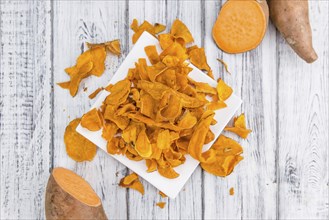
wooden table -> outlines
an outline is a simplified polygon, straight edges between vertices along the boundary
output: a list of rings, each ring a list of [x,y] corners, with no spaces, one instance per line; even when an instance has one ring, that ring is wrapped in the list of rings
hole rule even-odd
[[[25,1],[1,0],[0,29],[1,52],[0,61],[0,135],[1,157],[1,219],[44,219],[44,194],[46,182],[53,167],[62,166],[75,171],[89,181],[102,199],[107,215],[112,219],[283,219],[328,219],[328,205],[329,81],[329,47],[328,43],[329,1],[310,1],[310,14],[314,43],[319,59],[311,65],[305,63],[295,55],[271,23],[262,44],[256,49],[247,53],[236,55],[225,54],[216,47],[211,36],[212,26],[224,0],[176,1],[171,0],[155,1],[77,1],[65,0],[43,1],[31,0]],[[219,178],[204,172],[199,167],[176,199],[161,199],[154,187],[143,181],[147,193],[143,197],[137,192],[124,189],[117,186],[120,179],[127,174],[128,170],[105,153],[99,150],[93,162],[77,163],[67,156],[63,140],[64,129],[70,120],[80,116],[89,109],[94,100],[89,100],[87,96],[98,87],[106,85],[133,46],[131,41],[132,33],[129,26],[133,18],[171,25],[176,17],[187,24],[194,36],[196,44],[204,46],[216,78],[221,77],[232,86],[244,102],[239,112],[245,112],[248,126],[254,131],[246,141],[236,138],[244,147],[244,159],[229,177]],[[85,49],[84,42],[101,42],[117,38],[121,40],[123,52],[122,57],[109,56],[106,61],[107,71],[101,78],[91,77],[83,82],[78,95],[74,98],[55,84],[68,79],[63,69],[74,64],[77,56]],[[220,58],[226,61],[232,74],[227,74],[215,58]],[[163,210],[154,204],[161,200],[168,202]],[[230,197],[229,190],[233,186],[236,194]]]

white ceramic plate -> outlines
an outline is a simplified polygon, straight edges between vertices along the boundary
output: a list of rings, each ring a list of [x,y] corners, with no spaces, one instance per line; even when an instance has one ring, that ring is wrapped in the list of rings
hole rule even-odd
[[[133,161],[121,155],[111,155],[109,154],[157,188],[171,198],[175,198],[184,185],[197,167],[199,163],[188,155],[187,154],[185,163],[175,168],[175,171],[181,175],[178,178],[170,179],[163,177],[156,171],[151,173],[146,172],[147,168],[144,161]],[[149,45],[156,45],[158,52],[162,52],[157,39],[148,33],[144,32],[126,58],[109,83],[114,84],[126,77],[129,68],[134,68],[139,58],[146,58],[148,60],[143,48]],[[215,135],[215,141],[226,125],[230,120],[241,104],[242,100],[233,94],[226,102],[227,106],[226,108],[215,111],[215,115],[214,118],[218,123],[210,128]],[[101,137],[102,131],[92,132],[84,128],[79,125],[76,130],[99,147],[106,152],[106,140]],[[189,77],[196,81],[207,83],[213,87],[216,87],[217,83],[200,70],[191,64],[189,65],[194,69],[189,73]],[[109,93],[107,91],[103,91],[95,103],[91,108],[99,108]],[[214,141],[213,141],[203,147],[204,151],[208,150]]]

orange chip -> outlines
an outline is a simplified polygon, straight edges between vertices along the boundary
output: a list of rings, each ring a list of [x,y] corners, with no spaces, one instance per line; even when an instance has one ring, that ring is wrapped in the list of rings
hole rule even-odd
[[[164,166],[166,167],[159,165],[158,167],[158,171],[161,176],[171,179],[177,178],[180,175],[170,166]]]
[[[251,130],[246,128],[245,116],[246,115],[242,114],[241,115],[235,118],[234,119],[234,127],[225,127],[224,131],[229,131],[234,133],[241,137],[242,138],[246,139],[251,132],[252,132]]]
[[[185,48],[178,43],[174,42],[168,47],[164,50],[162,52],[160,55],[160,59],[162,59],[166,56],[169,55],[174,56],[180,59],[180,61],[185,61],[188,57],[188,55],[186,53],[186,48]]]
[[[190,32],[184,23],[177,19],[176,19],[173,24],[171,30],[171,35],[175,38],[179,38],[183,39],[185,43],[190,43],[194,41],[194,40]]]
[[[165,207],[166,203],[164,202],[159,202],[155,204],[162,209]]]
[[[159,191],[159,195],[163,198],[166,198],[168,196],[165,194],[161,191]]]
[[[88,130],[93,131],[97,131],[101,129],[103,123],[101,119],[100,114],[96,108],[94,108],[87,113],[82,116],[81,122],[81,126],[88,129]]]
[[[64,142],[66,146],[66,151],[69,156],[74,160],[78,162],[89,161],[90,161],[95,157],[97,149],[96,145],[95,145],[76,131],[76,129],[80,122],[80,118],[79,118],[72,120],[66,128],[64,136]]]
[[[94,99],[99,93],[100,92],[105,89],[103,87],[99,87],[101,88],[98,88],[87,97],[90,99]]]
[[[228,65],[221,59],[216,59],[222,64],[223,64],[226,71],[227,72],[230,74],[231,74],[229,70],[228,69]]]
[[[164,50],[170,46],[170,45],[174,43],[174,39],[172,35],[170,34],[160,34],[158,37],[160,45],[160,46],[162,49],[163,50]]]
[[[96,44],[89,43],[87,42],[88,49],[89,48],[103,47],[105,48],[112,53],[118,56],[121,54],[120,42],[117,38],[116,40],[110,41],[104,43]]]
[[[207,61],[205,53],[204,48],[197,48],[192,50],[191,50],[189,54],[191,63],[197,67],[198,68],[202,70],[210,71],[211,69],[208,64]]]
[[[234,188],[232,186],[229,191],[229,193],[232,197],[234,194]]]
[[[156,45],[152,45],[148,46],[144,48],[145,52],[148,57],[149,61],[150,59],[151,64],[155,64],[159,62],[160,60],[157,50],[155,46]]]
[[[137,151],[139,155],[145,158],[149,158],[152,154],[152,146],[145,131],[145,129],[143,129],[138,135],[136,142],[135,150]]]
[[[226,103],[222,101],[219,101],[215,102],[211,102],[206,105],[208,110],[217,110],[227,107]]]
[[[239,155],[243,152],[242,148],[237,142],[230,138],[220,135],[220,136],[212,146],[211,149],[212,150],[216,152],[216,159],[215,161],[207,162],[201,162],[201,167],[208,172],[213,174],[217,176],[221,176],[223,177],[228,175],[232,172],[234,168],[243,158],[243,157]]]
[[[109,122],[104,124],[102,132],[102,136],[105,140],[110,141],[111,141],[113,137],[114,137],[117,132],[118,128],[116,124],[111,122]]]
[[[166,28],[166,26],[158,23],[155,23],[154,26],[154,30],[155,34],[157,34],[164,31]]]
[[[199,122],[196,126],[189,144],[188,149],[189,154],[195,159],[201,161],[205,160],[202,157],[202,148],[204,144],[209,127],[214,115],[214,111],[206,111],[202,116],[200,121]]]
[[[57,86],[58,84],[61,88],[65,89],[69,89],[70,87],[70,81],[65,82],[57,83]]]
[[[126,188],[130,188],[136,190],[142,194],[143,196],[144,194],[144,188],[142,184],[138,178],[137,174],[133,173],[125,177],[120,180],[119,186]]]
[[[225,101],[226,100],[231,96],[233,92],[232,88],[227,85],[221,78],[219,81],[216,89],[217,89],[218,96],[221,101]]]
[[[156,160],[152,159],[146,159],[146,165],[148,169],[147,168],[147,172],[153,172],[157,170],[157,164]]]

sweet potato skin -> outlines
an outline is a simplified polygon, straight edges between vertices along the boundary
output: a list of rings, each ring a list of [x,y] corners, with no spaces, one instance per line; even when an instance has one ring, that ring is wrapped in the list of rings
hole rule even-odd
[[[45,207],[45,214],[47,220],[74,219],[96,219],[108,219],[101,204],[98,206],[89,206],[79,201],[72,196],[61,188],[56,181],[52,174],[49,178],[46,190]]]
[[[293,1],[285,0],[269,0],[270,16],[271,19],[274,24],[294,51],[304,60],[308,63],[314,62],[318,57],[313,47],[312,42],[312,35],[311,28],[309,20],[308,5],[308,1],[306,0]]]

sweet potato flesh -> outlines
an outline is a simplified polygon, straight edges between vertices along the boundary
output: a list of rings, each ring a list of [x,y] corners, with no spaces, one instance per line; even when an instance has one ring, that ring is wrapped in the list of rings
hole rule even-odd
[[[65,191],[76,199],[85,204],[89,206],[93,206],[95,207],[100,205],[101,203],[100,199],[91,187],[86,181],[76,174],[69,170],[62,168],[55,168],[53,172],[53,176],[58,185]]]
[[[258,2],[254,0],[230,0],[224,4],[219,14],[216,22],[213,28],[213,37],[217,45],[224,51],[228,53],[239,53],[247,51],[253,49],[259,45],[263,38],[266,30],[267,23],[265,14],[262,8]]]

